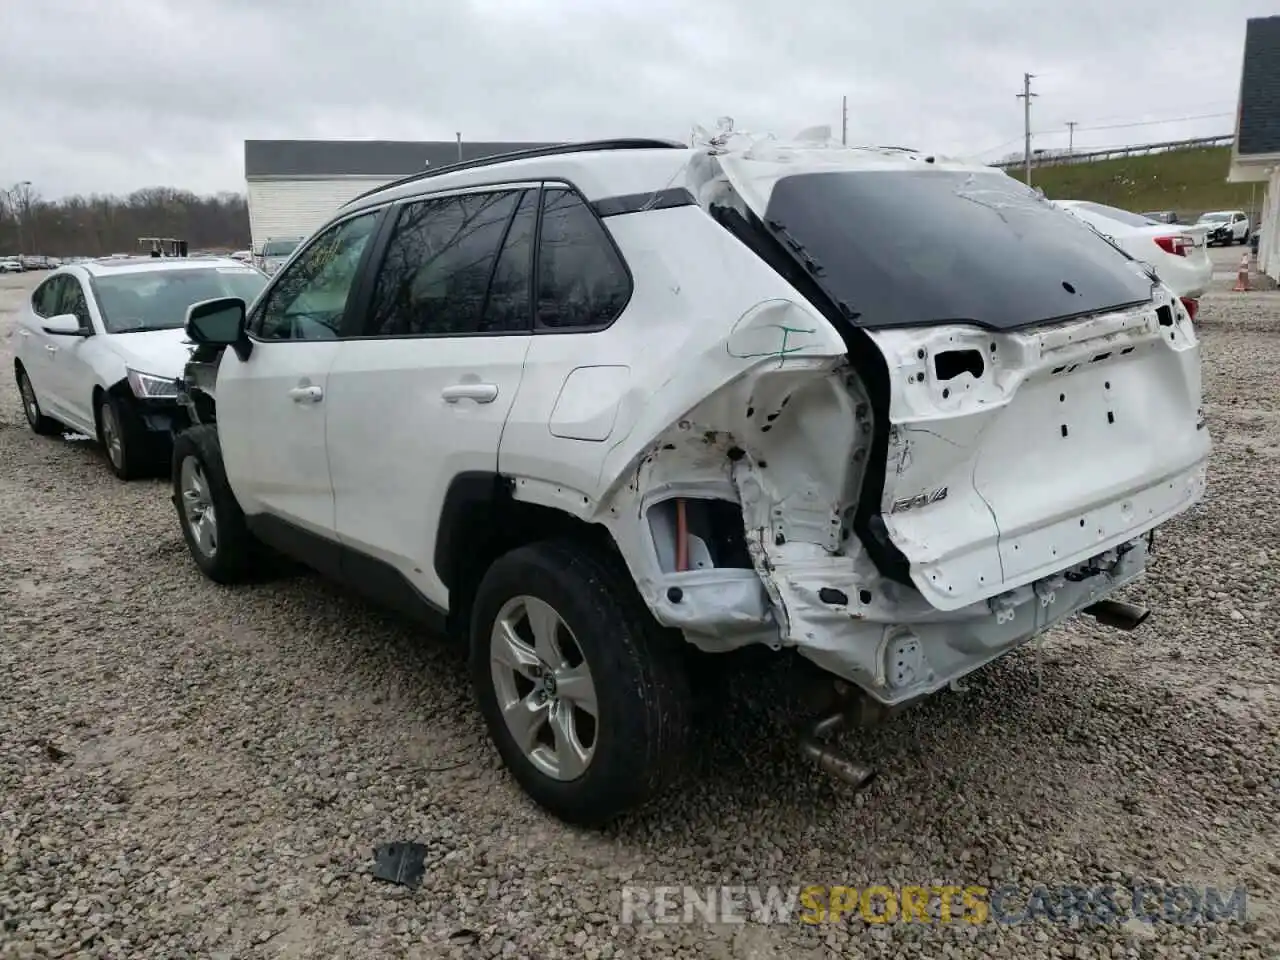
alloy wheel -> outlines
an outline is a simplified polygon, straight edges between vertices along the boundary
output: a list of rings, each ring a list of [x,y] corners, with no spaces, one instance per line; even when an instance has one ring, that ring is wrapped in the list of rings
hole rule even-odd
[[[597,738],[597,697],[590,669],[568,625],[550,604],[531,596],[518,596],[506,602],[495,619],[490,640],[490,669],[499,708],[515,743],[538,770],[554,780],[567,781],[583,776],[593,759]]]
[[[104,403],[101,408],[100,418],[101,422],[102,439],[112,465],[118,469],[122,469],[124,460],[123,437],[118,418],[114,409],[110,403]]]
[[[215,510],[204,471],[196,458],[188,455],[183,461],[180,470],[180,485],[183,514],[197,548],[207,558],[214,557],[218,548]]]

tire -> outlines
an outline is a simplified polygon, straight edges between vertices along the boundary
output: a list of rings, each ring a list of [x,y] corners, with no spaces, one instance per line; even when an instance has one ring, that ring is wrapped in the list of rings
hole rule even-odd
[[[215,425],[205,424],[192,427],[178,434],[174,441],[172,465],[173,500],[185,541],[194,561],[207,578],[222,584],[239,583],[251,579],[257,571],[260,554],[256,540],[249,531],[243,513],[227,481]],[[197,530],[202,517],[206,525]]]
[[[63,427],[59,422],[44,415],[41,409],[32,384],[25,370],[19,365],[16,371],[16,379],[26,418],[30,428],[35,434],[45,436],[57,435],[63,431]]]
[[[487,571],[477,591],[471,622],[470,672],[480,709],[503,761],[532,800],[568,824],[598,826],[653,799],[678,779],[684,768],[690,731],[691,701],[681,636],[656,623],[621,564],[609,555],[585,544],[556,540],[522,547],[499,558]],[[540,734],[530,751],[520,744],[503,714],[502,703],[536,704],[541,681],[494,662],[493,635],[501,621],[527,627],[529,613],[537,616],[549,609],[567,630],[556,631],[563,665],[552,672],[557,681],[544,707],[534,707],[543,719],[526,726]],[[596,723],[584,716],[581,674],[584,665],[596,708]],[[589,757],[565,764],[574,742],[588,749]],[[518,630],[526,655],[533,655],[530,633]],[[575,678],[577,698],[564,693]]]
[[[131,481],[154,472],[157,465],[150,455],[144,430],[133,410],[122,400],[105,392],[99,399],[97,413],[99,439],[111,470],[120,480]]]

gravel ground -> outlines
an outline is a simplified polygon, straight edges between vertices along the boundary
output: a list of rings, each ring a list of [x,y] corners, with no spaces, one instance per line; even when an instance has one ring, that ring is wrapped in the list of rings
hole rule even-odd
[[[1216,444],[1206,502],[1164,530],[1151,576],[1130,596],[1156,606],[1149,624],[1130,636],[1076,621],[882,728],[858,736],[854,748],[883,774],[859,797],[803,766],[788,747],[792,721],[772,683],[740,664],[726,667],[726,698],[707,719],[697,780],[662,806],[595,834],[568,829],[537,812],[501,768],[472,705],[460,654],[303,574],[248,588],[221,589],[203,580],[187,557],[163,482],[117,483],[89,443],[38,438],[27,431],[9,374],[11,310],[32,278],[0,278],[0,828],[0,957],[669,957],[994,956],[1023,957],[1280,956],[1280,643],[1276,636],[1280,567],[1280,295],[1210,294],[1202,311],[1208,417]],[[621,925],[621,884],[1014,884],[1021,888],[1140,882],[1248,887],[1248,920],[1214,924],[871,925],[863,923]],[[379,883],[370,876],[373,845],[403,838],[427,845],[427,876],[416,891]]]

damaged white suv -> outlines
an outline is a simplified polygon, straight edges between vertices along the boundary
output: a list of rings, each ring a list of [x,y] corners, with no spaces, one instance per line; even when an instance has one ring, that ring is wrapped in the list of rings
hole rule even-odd
[[[690,147],[658,141],[609,141],[540,149],[423,172],[356,198],[297,250],[255,302],[213,300],[191,308],[186,329],[197,346],[186,372],[185,399],[196,425],[176,438],[173,497],[194,561],[219,583],[245,578],[269,546],[394,607],[466,629],[478,702],[501,755],[529,795],[567,821],[600,822],[653,796],[679,768],[689,726],[688,644],[713,653],[755,644],[798,650],[850,693],[810,734],[830,732],[859,705],[899,706],[936,691],[1078,611],[1132,629],[1146,611],[1103,598],[1144,571],[1154,529],[1201,497],[1210,443],[1202,416],[1198,337],[1181,303],[1143,266],[1002,172],[906,151],[723,135]],[[871,773],[809,735],[803,747],[824,769],[861,784]]]

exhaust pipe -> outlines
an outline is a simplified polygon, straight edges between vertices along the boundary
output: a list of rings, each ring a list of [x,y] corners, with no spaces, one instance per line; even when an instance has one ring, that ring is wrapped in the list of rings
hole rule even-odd
[[[802,755],[817,765],[820,770],[860,790],[868,786],[877,774],[875,770],[848,757],[839,751],[824,744],[822,740],[845,726],[848,719],[848,711],[839,711],[819,720],[801,736],[800,747]]]
[[[1122,601],[1107,599],[1085,607],[1081,612],[1093,617],[1101,624],[1125,631],[1132,631],[1142,624],[1150,615],[1150,609]]]

